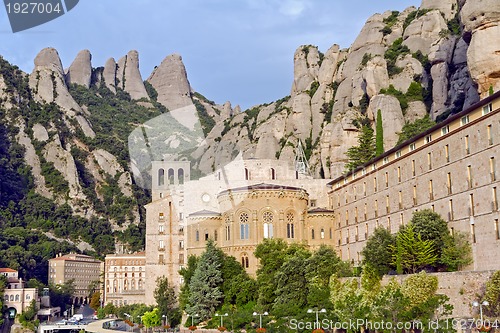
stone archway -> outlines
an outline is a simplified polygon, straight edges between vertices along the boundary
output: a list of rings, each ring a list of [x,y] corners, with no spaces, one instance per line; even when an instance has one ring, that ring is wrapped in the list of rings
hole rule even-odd
[[[17,309],[13,307],[9,307],[7,311],[9,319],[14,319],[16,317],[17,313]]]

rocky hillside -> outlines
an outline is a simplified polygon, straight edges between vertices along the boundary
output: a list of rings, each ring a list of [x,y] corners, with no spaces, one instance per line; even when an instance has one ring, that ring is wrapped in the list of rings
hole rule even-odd
[[[343,173],[347,149],[356,143],[360,124],[368,122],[374,127],[377,110],[381,109],[385,150],[393,147],[404,124],[429,115],[434,120],[440,121],[476,102],[492,88],[496,91],[500,88],[500,41],[495,36],[500,30],[500,2],[493,0],[424,0],[419,8],[410,7],[402,12],[389,11],[371,16],[350,48],[344,50],[335,44],[323,54],[312,45],[299,46],[294,55],[294,80],[289,96],[268,105],[259,105],[243,113],[237,113],[216,125],[207,137],[206,144],[197,151],[201,157],[199,167],[206,172],[214,165],[224,164],[238,151],[257,158],[293,159],[294,149],[299,138],[305,146],[314,174],[319,177],[336,177]]]
[[[188,81],[186,70],[179,55],[168,55],[145,80],[139,69],[139,54],[133,50],[118,60],[111,58],[101,67],[94,67],[90,51],[81,51],[67,69],[63,67],[57,51],[51,48],[44,49],[36,56],[32,73],[24,73],[4,60],[0,61],[0,134],[5,136],[0,167],[0,221],[4,226],[34,229],[52,239],[66,239],[82,249],[94,250],[101,254],[115,250],[115,243],[122,243],[132,250],[143,247],[144,205],[149,200],[148,185],[150,160],[186,158],[192,162],[192,176],[208,173],[218,166],[229,162],[241,151],[245,157],[293,160],[298,140],[302,142],[313,173],[318,177],[336,177],[342,173],[346,160],[345,151],[356,143],[360,125],[375,123],[377,111],[381,110],[385,150],[393,147],[404,124],[430,115],[432,119],[439,121],[477,101],[491,89],[498,90],[500,85],[500,4],[497,0],[424,0],[419,8],[410,7],[402,12],[389,11],[371,16],[350,48],[344,50],[335,44],[323,54],[313,45],[300,46],[294,54],[294,78],[289,95],[273,103],[258,105],[244,112],[228,103],[218,105],[193,90]]]

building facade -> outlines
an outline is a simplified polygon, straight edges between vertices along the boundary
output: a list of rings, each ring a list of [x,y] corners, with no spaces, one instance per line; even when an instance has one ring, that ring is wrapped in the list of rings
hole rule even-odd
[[[7,309],[10,318],[14,318],[16,314],[24,312],[31,304],[34,299],[38,310],[40,306],[40,301],[37,288],[26,288],[23,279],[18,277],[18,271],[8,268],[0,268],[0,273],[6,277],[7,281],[7,285],[4,291],[4,305]]]
[[[394,233],[398,231],[399,226],[409,222],[414,212],[424,209],[430,209],[438,213],[447,221],[451,233],[458,231],[467,232],[472,245],[474,262],[468,269],[473,270],[499,269],[500,241],[498,202],[498,162],[500,150],[500,93],[496,93],[458,114],[390,150],[356,170],[334,180],[329,185],[329,208],[335,211],[336,246],[342,258],[358,264],[362,261],[361,252],[370,236],[376,227],[382,226]]]
[[[318,245],[322,242],[320,237],[334,237],[332,221],[332,213],[327,210],[328,199],[325,189],[329,180],[312,178],[304,172],[297,172],[295,167],[284,161],[245,159],[239,158],[210,174],[197,180],[190,180],[189,175],[190,162],[153,162],[152,173],[152,202],[146,206],[146,270],[150,287],[146,289],[146,303],[153,303],[153,293],[158,276],[166,276],[171,284],[178,288],[183,282],[179,272],[189,255],[203,252],[207,240],[211,238],[227,253],[237,258],[250,274],[255,274],[258,260],[252,255],[256,245],[265,238],[279,237],[292,241],[303,242]],[[249,222],[242,227],[242,219],[246,217]]]
[[[75,304],[89,303],[89,286],[98,283],[98,287],[102,279],[101,274],[104,263],[90,256],[79,254],[71,253],[66,255],[59,255],[49,260],[48,281],[53,284],[63,284],[71,280],[74,281],[75,292],[73,296],[73,300]]]
[[[107,255],[105,259],[104,281],[104,304],[111,303],[116,306],[132,304],[145,303],[145,294],[147,277],[146,272],[146,260],[144,252],[130,254],[117,254]]]

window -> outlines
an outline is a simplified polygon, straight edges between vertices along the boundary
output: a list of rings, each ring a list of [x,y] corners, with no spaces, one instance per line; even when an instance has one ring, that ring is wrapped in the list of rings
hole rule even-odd
[[[415,143],[411,143],[409,146],[409,150],[410,152],[415,150],[416,148],[416,144]]]
[[[400,158],[402,154],[401,151],[402,150],[398,150],[397,152],[396,150],[395,157],[396,158]]]
[[[159,254],[159,258],[158,263],[160,264],[164,264],[164,256],[163,254]]]
[[[198,243],[199,240],[199,230],[196,230],[195,234],[195,238]]]
[[[273,224],[274,216],[272,212],[268,211],[265,211],[262,216],[263,220],[264,236],[264,238],[273,238]]]
[[[217,241],[218,239],[218,232],[216,229],[214,232],[214,241]]]
[[[317,200],[313,200],[315,199],[311,200],[310,201],[310,207],[316,207],[317,203]]]
[[[323,228],[321,228],[320,233],[320,238],[323,239],[325,238],[325,233]]]
[[[389,179],[388,172],[385,172],[385,187],[387,188],[389,184]]]
[[[250,178],[250,174],[248,169],[246,168],[244,169],[245,173],[245,180],[249,180]]]
[[[162,220],[164,219],[164,213],[160,212],[162,213],[159,213],[159,219]]]
[[[400,225],[403,225],[404,223],[404,217],[403,213],[400,213]]]
[[[399,209],[403,209],[402,196],[402,191],[399,191],[398,194],[398,205]]]
[[[374,216],[377,217],[378,217],[378,200],[375,200],[374,211]]]
[[[17,294],[15,296],[15,301],[18,302],[20,301],[20,296],[21,295]]]
[[[416,206],[417,204],[417,187],[415,184],[413,187],[413,205]]]
[[[159,248],[160,250],[164,250],[164,240],[160,240],[159,243]]]
[[[461,119],[461,124],[462,126],[468,124],[469,122],[469,115],[465,115],[467,116],[463,116]]]
[[[496,172],[495,161],[494,157],[491,157],[490,160],[490,171],[491,181],[495,181],[496,179]]]
[[[274,168],[272,168],[270,169],[271,179],[274,180],[276,179],[276,173]]]
[[[415,160],[412,160],[411,164],[412,170],[412,176],[415,177],[416,173]]]
[[[169,184],[174,184],[174,171],[171,167],[168,171],[168,178]]]
[[[390,232],[392,228],[391,222],[391,218],[389,217],[387,217],[387,228]]]
[[[358,221],[358,207],[355,207],[355,223],[359,222]]]
[[[165,175],[164,169],[159,169],[158,172],[158,186],[164,186],[165,181],[165,177],[164,173]]]
[[[158,230],[159,234],[163,234],[164,232],[164,226],[165,225],[161,224],[158,226]]]
[[[497,211],[498,209],[497,191],[497,189],[498,188],[494,187],[492,189],[492,211]]]
[[[209,234],[207,230],[205,230],[204,237],[205,241],[208,241],[209,237]]]
[[[487,132],[488,144],[490,145],[494,144],[493,143],[491,132],[491,125],[488,125],[487,128]]]
[[[433,181],[431,180],[429,180],[429,200],[434,200],[433,185]]]
[[[366,222],[367,218],[367,203],[364,203],[364,219]]]
[[[366,182],[364,182],[363,185],[363,195],[366,196]]]
[[[365,223],[365,232],[364,236],[365,240],[368,239],[368,235],[369,231],[368,223]]]
[[[482,110],[482,114],[485,115],[491,112],[492,110],[492,104],[490,103],[488,104],[484,106],[483,106]]]
[[[286,216],[287,224],[287,238],[292,239],[294,238],[294,215],[292,212],[288,212]]]
[[[383,163],[384,165],[388,163],[389,163],[389,157],[384,157],[383,159]]]
[[[447,163],[450,162],[449,147],[448,143],[446,146],[445,144],[445,158]]]
[[[494,224],[496,239],[499,240],[500,238],[500,232],[498,219],[496,219],[494,220]]]
[[[315,233],[314,229],[311,229],[311,239],[314,240],[315,238]]]
[[[470,205],[469,210],[469,214],[470,216],[474,216],[475,212],[474,211],[474,195],[472,192],[470,195],[469,193]]]
[[[378,178],[374,177],[373,182],[374,192],[377,192],[377,179]]]
[[[398,182],[401,182],[401,168],[399,165],[397,168],[397,172]]]
[[[467,177],[468,187],[471,188],[473,187],[472,178],[472,172],[471,165],[468,165],[467,168]]]
[[[476,237],[475,228],[475,224],[473,223],[472,222],[470,226],[471,230],[472,242],[475,243],[476,243]]]
[[[332,239],[333,237],[333,232],[331,227],[329,230],[329,238]]]
[[[449,206],[448,219],[449,221],[453,221],[453,201],[451,198],[449,201]]]
[[[244,212],[243,212],[239,215],[240,229],[240,239],[243,240],[249,239],[249,217],[248,213]]]
[[[226,214],[224,219],[225,223],[224,229],[225,239],[227,241],[229,241],[231,237],[231,230],[230,226],[231,222],[231,217],[227,214]]]
[[[390,202],[389,195],[386,195],[386,212],[387,214],[390,213]]]
[[[355,241],[358,241],[359,239],[359,228],[357,225],[355,228]]]
[[[425,143],[430,143],[432,141],[432,137],[430,133],[429,136],[428,134],[425,138]]]
[[[451,173],[449,173],[451,172],[447,173],[447,189],[448,195],[451,195],[452,193],[452,182]]]
[[[469,140],[469,136],[467,134],[464,138],[464,142],[466,154],[470,154]]]
[[[245,253],[244,252],[241,256],[241,264],[243,268],[249,268],[249,259],[247,254]]]
[[[442,127],[441,130],[441,135],[445,135],[449,133],[449,125]]]
[[[427,155],[428,169],[431,170],[432,168],[432,155],[430,151]]]

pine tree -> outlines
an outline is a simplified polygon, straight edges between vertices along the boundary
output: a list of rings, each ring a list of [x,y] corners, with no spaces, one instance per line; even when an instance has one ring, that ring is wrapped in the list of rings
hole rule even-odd
[[[209,239],[205,252],[201,255],[195,271],[190,283],[190,290],[189,301],[190,305],[187,309],[188,314],[198,314],[201,320],[209,319],[223,300],[223,294],[221,288],[223,280],[222,275],[222,261],[223,255],[221,251],[217,249],[213,241]]]
[[[154,297],[156,301],[159,310],[161,314],[166,314],[170,321],[171,324],[173,318],[174,312],[177,310],[176,306],[177,302],[175,293],[174,288],[170,286],[167,277],[159,277],[156,281],[157,286],[154,292]]]
[[[359,166],[364,164],[372,159],[376,156],[376,149],[374,137],[374,132],[372,128],[368,126],[363,126],[360,133],[358,137],[358,145],[353,147],[349,148],[346,154],[348,158],[348,162],[346,165],[346,171],[348,172],[355,169]]]
[[[383,142],[384,144],[383,133],[383,129],[382,118],[381,109],[378,109],[377,113],[376,124],[376,156],[380,155],[384,153],[384,147]]]

